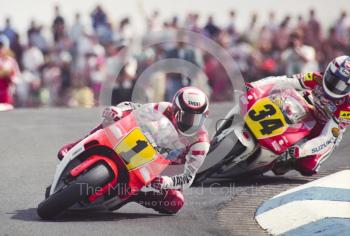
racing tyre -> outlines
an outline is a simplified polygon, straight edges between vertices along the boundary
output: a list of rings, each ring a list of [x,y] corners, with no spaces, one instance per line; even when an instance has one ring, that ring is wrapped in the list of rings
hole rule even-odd
[[[94,192],[95,192],[96,188],[101,187],[108,183],[111,180],[112,176],[108,168],[104,164],[99,164],[81,175],[67,186],[61,190],[54,194],[50,196],[38,205],[37,212],[39,216],[43,219],[48,220],[53,218],[57,216],[75,204],[85,199]]]
[[[238,139],[236,143],[230,152],[226,155],[226,157],[219,162],[213,166],[202,172],[197,174],[195,178],[194,183],[196,185],[204,184],[208,182],[209,181],[210,182],[211,175],[220,172],[220,168],[226,163],[230,162],[231,161],[236,157],[240,155],[245,149],[245,147]]]

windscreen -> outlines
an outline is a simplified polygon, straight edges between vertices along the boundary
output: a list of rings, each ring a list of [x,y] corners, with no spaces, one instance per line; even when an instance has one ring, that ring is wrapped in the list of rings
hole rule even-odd
[[[148,105],[144,105],[137,109],[132,112],[139,126],[144,134],[149,140],[152,144],[160,148],[164,149],[173,150],[178,149],[183,147],[183,145],[180,141],[178,133],[175,128],[171,121],[165,116],[161,112],[155,111]]]
[[[301,123],[305,120],[308,120],[310,115],[307,102],[304,99],[298,92],[293,89],[286,89],[282,91],[283,90],[272,90],[269,96],[269,97],[281,110],[288,124],[291,125]]]

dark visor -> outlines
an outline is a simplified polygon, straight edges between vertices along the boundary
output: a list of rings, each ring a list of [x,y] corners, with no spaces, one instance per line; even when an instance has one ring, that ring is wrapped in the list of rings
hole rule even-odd
[[[191,132],[191,133],[195,131],[203,125],[204,117],[204,115],[202,114],[196,114],[182,111],[178,113],[178,117],[177,118],[179,129],[184,132]]]
[[[345,95],[350,92],[350,85],[348,82],[348,81],[343,80],[337,76],[336,76],[329,71],[328,70],[324,76],[325,82],[327,89],[334,93],[338,95]]]

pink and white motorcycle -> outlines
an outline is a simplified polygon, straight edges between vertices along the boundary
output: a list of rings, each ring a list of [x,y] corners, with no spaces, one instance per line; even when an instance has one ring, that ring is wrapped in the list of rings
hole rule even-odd
[[[307,137],[312,131],[316,123],[312,113],[312,98],[306,93],[300,93],[293,89],[286,89],[282,90],[274,85],[270,85],[263,87],[250,89],[244,94],[238,95],[239,104],[232,108],[220,124],[211,143],[211,149],[205,162],[196,177],[195,184],[216,181],[231,180],[235,177],[257,175],[264,173],[272,169],[277,161],[284,157],[287,153],[288,148],[296,144]]]

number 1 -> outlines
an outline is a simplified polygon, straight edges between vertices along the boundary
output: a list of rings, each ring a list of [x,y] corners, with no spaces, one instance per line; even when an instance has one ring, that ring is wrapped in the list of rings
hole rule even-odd
[[[132,157],[139,153],[143,150],[148,146],[148,143],[146,141],[142,140],[138,140],[137,142],[136,140],[136,145],[129,150],[130,151],[125,152],[121,152],[120,154],[125,161],[129,164]]]

